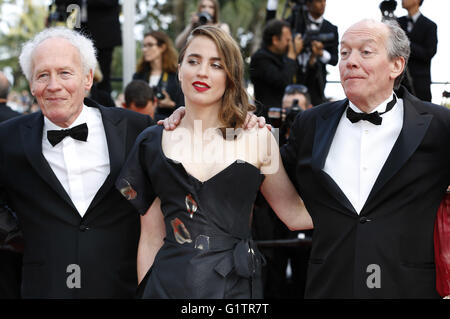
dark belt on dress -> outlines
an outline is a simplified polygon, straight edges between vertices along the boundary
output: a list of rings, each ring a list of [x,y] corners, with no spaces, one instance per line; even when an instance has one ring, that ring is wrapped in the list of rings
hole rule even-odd
[[[257,279],[261,274],[261,268],[266,262],[264,257],[258,250],[255,243],[252,239],[243,239],[226,236],[214,236],[208,237],[209,241],[209,246],[207,250],[212,251],[221,251],[232,250],[232,255],[229,255],[221,260],[213,269],[224,277],[225,277],[234,269],[237,275],[248,279],[251,281],[252,291],[252,297],[259,295],[262,297],[262,286],[260,280]]]

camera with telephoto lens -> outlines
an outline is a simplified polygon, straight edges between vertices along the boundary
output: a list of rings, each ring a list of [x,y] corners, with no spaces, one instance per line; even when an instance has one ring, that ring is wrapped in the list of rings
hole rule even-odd
[[[299,106],[299,99],[294,99],[291,107],[287,108],[269,108],[268,113],[268,122],[275,128],[279,128],[279,139],[280,145],[286,143],[290,133],[290,129],[296,117],[303,110]]]
[[[213,21],[213,18],[208,12],[204,11],[197,14],[198,18],[198,22],[200,25],[204,25],[208,23]]]
[[[335,40],[335,34],[331,32],[327,33],[320,32],[320,30],[314,30],[310,28],[310,25],[314,23],[308,19],[308,7],[306,4],[307,0],[291,0],[285,2],[285,8],[282,16],[284,20],[287,20],[285,16],[287,6],[291,2],[294,6],[291,11],[292,11],[292,16],[290,20],[292,32],[294,36],[299,33],[302,35],[303,43],[304,50],[308,51],[311,50],[311,45],[312,41],[317,41],[321,42],[325,45],[323,46],[332,45]]]
[[[272,107],[268,109],[268,121],[273,127],[282,129],[281,128],[285,127],[290,128],[295,118],[302,110],[299,105],[299,99],[294,99],[291,106],[287,108]]]

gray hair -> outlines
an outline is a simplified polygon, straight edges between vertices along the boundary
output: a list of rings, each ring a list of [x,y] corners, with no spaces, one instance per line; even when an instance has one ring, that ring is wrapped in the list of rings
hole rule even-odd
[[[54,27],[43,30],[34,37],[23,45],[21,53],[19,57],[19,62],[23,72],[28,81],[30,81],[32,77],[32,60],[33,54],[37,47],[45,40],[53,38],[62,38],[68,40],[79,52],[84,73],[84,74],[88,74],[91,69],[94,74],[97,61],[95,48],[91,40],[78,32],[69,29],[64,27]]]
[[[406,34],[396,21],[391,19],[387,19],[382,21],[389,29],[389,34],[388,39],[386,44],[387,50],[388,55],[391,60],[398,57],[403,57],[405,61],[405,67],[401,75],[396,78],[394,82],[394,88],[398,89],[400,85],[406,71],[406,67],[410,54],[410,42]]]

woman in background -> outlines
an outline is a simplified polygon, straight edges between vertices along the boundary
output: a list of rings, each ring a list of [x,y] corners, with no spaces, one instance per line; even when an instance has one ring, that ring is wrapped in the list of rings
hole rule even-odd
[[[220,22],[219,18],[220,6],[217,0],[199,0],[197,7],[197,11],[191,14],[191,19],[190,23],[185,28],[176,38],[175,43],[177,49],[181,49],[185,44],[190,32],[198,26],[203,24],[216,26],[222,29],[228,33],[230,33],[230,29],[227,23]]]
[[[145,34],[142,48],[143,52],[142,57],[137,67],[137,71],[133,76],[133,80],[144,80],[153,88],[156,94],[158,101],[154,119],[157,120],[163,119],[172,114],[173,110],[180,106],[184,105],[184,97],[178,82],[176,73],[177,71],[177,61],[178,55],[169,36],[161,31],[153,31]]]

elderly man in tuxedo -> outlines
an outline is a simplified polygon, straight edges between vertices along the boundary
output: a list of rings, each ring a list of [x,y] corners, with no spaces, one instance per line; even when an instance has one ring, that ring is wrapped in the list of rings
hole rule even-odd
[[[394,94],[394,89],[399,85],[410,51],[408,38],[396,22],[364,20],[350,27],[342,37],[339,67],[341,80],[347,99],[325,104],[301,113],[292,127],[289,142],[282,151],[283,161],[313,219],[314,230],[305,297],[310,298],[437,298],[433,246],[433,229],[436,213],[450,180],[450,109],[418,100],[402,87]]]
[[[51,28],[43,31],[25,44],[20,56],[21,67],[30,85],[31,92],[40,106],[40,111],[8,121],[0,126],[0,196],[2,203],[7,204],[16,215],[23,233],[24,241],[22,296],[26,298],[132,298],[137,287],[136,260],[139,231],[139,220],[132,207],[114,187],[114,182],[135,139],[142,130],[152,123],[149,117],[130,111],[117,108],[106,108],[84,97],[91,87],[96,60],[94,47],[91,40],[74,31],[62,28]]]

